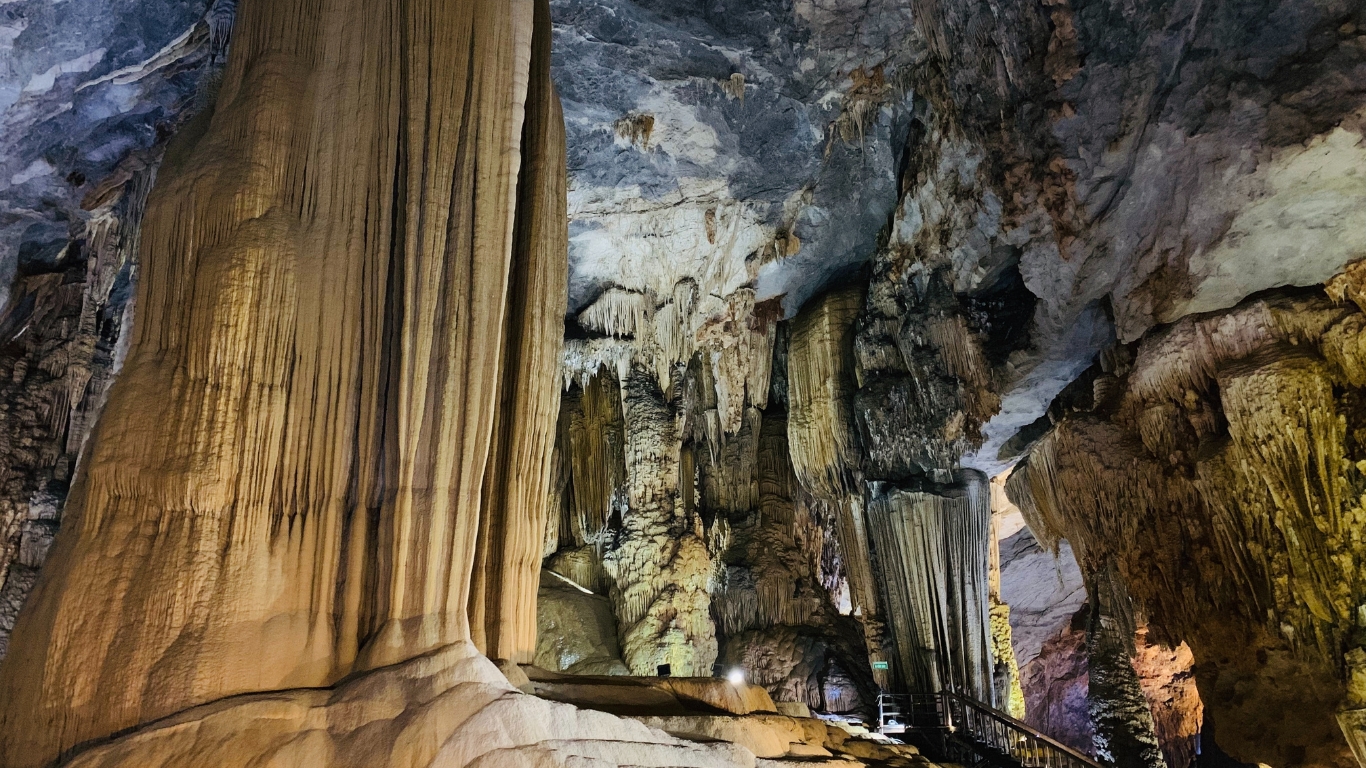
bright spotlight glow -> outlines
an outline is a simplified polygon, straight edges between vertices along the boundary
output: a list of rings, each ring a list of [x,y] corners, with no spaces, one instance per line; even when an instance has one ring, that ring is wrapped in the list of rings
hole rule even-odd
[[[733,685],[739,686],[744,684],[746,680],[746,676],[744,670],[739,668],[733,668],[728,672],[727,677],[728,681]]]

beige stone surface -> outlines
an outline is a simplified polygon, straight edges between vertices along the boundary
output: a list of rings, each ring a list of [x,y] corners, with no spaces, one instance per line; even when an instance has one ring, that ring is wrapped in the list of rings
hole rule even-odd
[[[757,685],[732,683],[726,680],[714,678],[671,678],[612,676],[581,674],[563,674],[537,667],[526,667],[526,671],[537,694],[550,699],[620,714],[645,715],[752,715],[775,714],[778,710],[765,689]]]
[[[135,336],[72,491],[64,524],[0,666],[0,766],[45,767],[73,747],[205,705],[236,708],[245,694],[322,686],[470,639],[497,656],[526,662],[534,649],[534,596],[548,494],[549,423],[558,391],[554,370],[564,301],[563,124],[549,79],[549,18],[546,3],[329,0],[308,5],[245,0],[238,10],[231,54],[214,107],[184,129],[168,149],[144,218]],[[212,764],[217,742],[280,750],[277,765],[333,749],[298,703],[322,692],[251,700],[253,728],[242,729],[240,712],[180,729],[203,735],[187,752],[129,753],[122,764]],[[328,714],[359,725],[374,709],[362,699]],[[336,746],[339,761],[364,753],[361,746]]]
[[[588,675],[627,675],[629,671],[622,661],[616,635],[617,629],[610,602],[605,596],[593,594],[547,571],[543,571],[541,585],[537,595],[537,609],[539,632],[534,664],[546,670]]]
[[[659,686],[684,700],[697,701],[739,715],[758,713],[777,713],[777,707],[766,690],[762,686],[746,683],[736,684],[723,679],[709,678],[668,678],[660,681]]]
[[[527,695],[511,687],[500,671],[469,643],[459,643],[413,660],[361,675],[331,689],[301,689],[241,696],[194,708],[77,755],[66,768],[183,768],[190,765],[235,768],[286,766],[293,768],[373,768],[380,765],[425,768],[568,766],[664,766],[683,768],[750,768],[755,756],[737,744],[687,742],[637,722]]]
[[[818,719],[758,714],[747,716],[712,716],[691,714],[683,715],[638,717],[641,722],[674,735],[692,739],[725,741],[741,745],[761,759],[779,759],[808,760],[834,756],[839,759],[857,762],[897,766],[929,763],[914,746],[892,743],[884,737],[857,736],[842,728]]]

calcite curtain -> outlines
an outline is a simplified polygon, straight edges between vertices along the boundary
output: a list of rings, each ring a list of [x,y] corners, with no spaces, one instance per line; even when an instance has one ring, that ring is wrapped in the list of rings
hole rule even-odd
[[[228,67],[214,109],[194,121],[171,145],[146,213],[134,341],[79,475],[54,552],[19,620],[0,677],[0,764],[14,768],[46,765],[76,745],[215,699],[244,692],[319,685],[472,637],[491,655],[526,659],[534,650],[534,594],[558,391],[556,370],[566,282],[563,121],[548,78],[549,18],[543,0],[242,0]]]

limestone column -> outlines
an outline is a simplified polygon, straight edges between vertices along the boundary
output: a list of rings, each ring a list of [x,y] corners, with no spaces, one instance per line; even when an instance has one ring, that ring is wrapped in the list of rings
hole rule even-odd
[[[525,161],[519,175],[513,257],[508,284],[501,385],[491,453],[485,474],[480,532],[470,600],[471,634],[478,647],[491,657],[529,664],[536,654],[536,613],[526,608],[535,604],[546,528],[551,512],[549,499],[561,388],[557,372],[563,343],[563,320],[567,305],[567,179],[563,114],[550,77],[551,25],[548,5],[538,2],[522,143]]]
[[[1152,713],[1131,660],[1134,649],[1134,624],[1127,592],[1112,569],[1107,569],[1092,578],[1087,588],[1092,601],[1088,632],[1088,706],[1094,728],[1095,755],[1100,761],[1118,768],[1165,768],[1166,764],[1158,742]]]
[[[331,684],[351,672],[398,662],[471,637],[467,611],[485,488],[505,489],[497,518],[503,526],[487,548],[505,558],[499,585],[484,592],[484,606],[498,606],[494,637],[521,646],[535,603],[517,604],[522,577],[507,575],[524,526],[506,524],[539,514],[516,502],[541,469],[515,420],[546,404],[541,381],[508,395],[508,372],[544,355],[547,337],[524,338],[543,322],[508,300],[510,291],[528,297],[558,273],[553,205],[529,191],[563,162],[541,55],[532,113],[549,122],[522,147],[532,54],[534,0],[242,0],[225,77],[213,111],[192,122],[169,147],[144,219],[135,330],[126,362],[75,482],[61,531],[0,667],[0,766],[45,767],[73,746],[235,694]],[[497,455],[527,457],[525,484],[484,476],[493,445]],[[525,158],[529,167],[528,208],[519,211],[519,176]]]
[[[697,518],[689,519],[679,498],[680,439],[676,416],[651,375],[636,368],[622,385],[629,503],[622,515],[615,546],[603,562],[612,581],[610,594],[618,621],[624,662],[636,674],[654,675],[659,664],[669,664],[673,675],[710,677],[717,654],[715,628],[710,613],[711,562]]]

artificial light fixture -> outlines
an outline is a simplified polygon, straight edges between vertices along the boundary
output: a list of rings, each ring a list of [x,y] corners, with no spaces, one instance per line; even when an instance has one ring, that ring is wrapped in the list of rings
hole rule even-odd
[[[743,685],[746,680],[746,676],[744,670],[738,667],[730,670],[727,676],[728,681],[733,685],[738,686]]]

